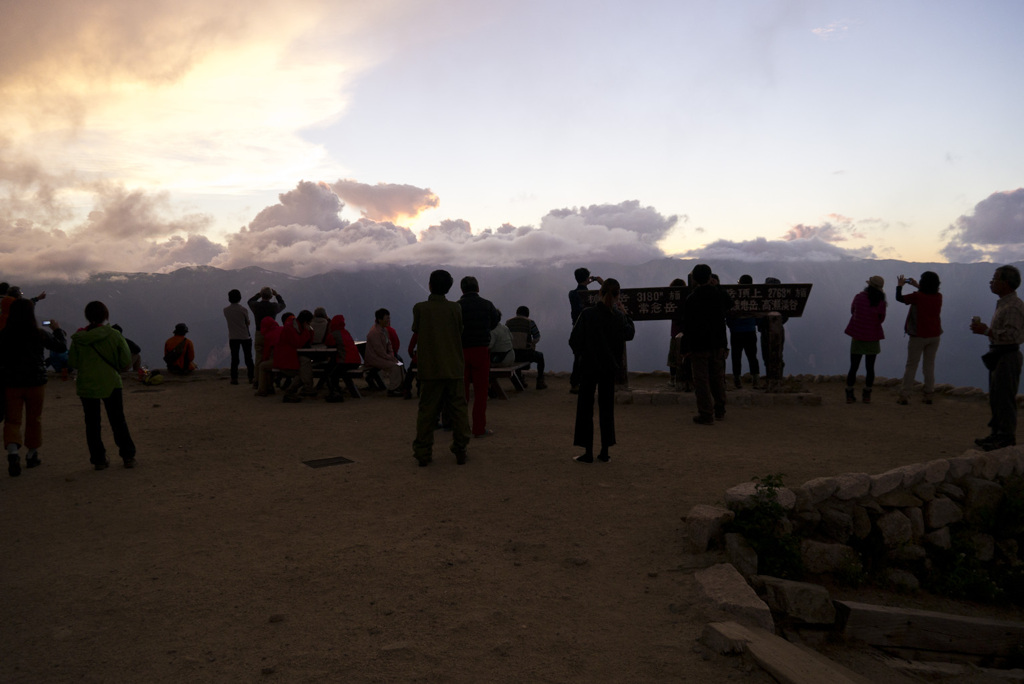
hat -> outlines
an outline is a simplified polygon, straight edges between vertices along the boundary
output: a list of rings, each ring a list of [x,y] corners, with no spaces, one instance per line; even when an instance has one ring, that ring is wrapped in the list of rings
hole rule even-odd
[[[175,326],[173,335],[184,335],[188,333],[189,329],[185,323],[180,323]]]
[[[877,275],[873,275],[865,282],[871,287],[880,290],[884,290],[884,284],[885,282],[883,277]]]

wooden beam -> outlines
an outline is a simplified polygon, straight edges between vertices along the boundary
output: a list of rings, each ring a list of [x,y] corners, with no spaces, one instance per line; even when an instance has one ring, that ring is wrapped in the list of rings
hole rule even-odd
[[[845,637],[860,640],[875,646],[916,649],[931,651],[949,651],[967,654],[1005,656],[1024,647],[1024,623],[964,616],[921,610],[874,605],[850,601],[835,601],[837,612],[837,623]]]
[[[746,627],[732,621],[711,623],[706,626],[704,634],[705,643],[710,647],[721,652],[746,652],[766,671],[783,684],[821,684],[825,682],[832,684],[871,684],[869,680],[812,650],[795,645],[763,629]]]

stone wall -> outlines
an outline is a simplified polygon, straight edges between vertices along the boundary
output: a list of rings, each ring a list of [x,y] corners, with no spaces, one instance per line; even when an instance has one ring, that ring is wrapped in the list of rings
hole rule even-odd
[[[783,532],[798,536],[804,570],[812,575],[859,572],[884,568],[888,581],[905,588],[916,588],[921,575],[929,566],[929,554],[951,547],[954,530],[967,531],[970,545],[980,561],[1019,564],[1018,553],[1024,540],[1013,536],[997,538],[987,532],[970,530],[990,529],[995,513],[1004,499],[1006,484],[1024,475],[1024,447],[1012,447],[990,452],[969,451],[961,456],[899,467],[881,474],[851,473],[811,480],[796,487],[775,489],[777,500],[786,512],[780,523]],[[733,564],[749,577],[757,572],[757,559],[750,556],[751,549],[733,534],[728,540],[722,539],[722,527],[734,518],[737,512],[759,503],[757,485],[751,481],[725,491],[725,507],[696,506],[686,518],[688,539],[694,551],[703,551],[717,541],[726,545]]]

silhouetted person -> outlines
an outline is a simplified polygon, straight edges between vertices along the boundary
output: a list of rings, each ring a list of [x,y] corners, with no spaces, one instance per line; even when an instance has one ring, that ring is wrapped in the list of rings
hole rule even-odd
[[[692,280],[694,284],[684,303],[684,330],[683,345],[691,363],[695,395],[698,413],[693,419],[696,424],[713,425],[716,420],[723,420],[725,416],[726,397],[724,384],[725,358],[727,343],[725,317],[733,305],[732,299],[713,277],[710,267],[704,264],[697,264],[692,271]]]
[[[247,304],[253,315],[253,320],[256,326],[256,331],[254,337],[255,357],[260,358],[264,357],[263,350],[262,323],[265,317],[269,317],[276,321],[276,317],[286,306],[283,297],[275,290],[269,286],[265,286],[258,292],[248,299]],[[271,301],[273,297],[277,301]]]
[[[987,326],[976,317],[970,326],[973,333],[989,337],[989,351],[982,358],[989,373],[989,398],[992,417],[989,423],[991,434],[974,441],[986,451],[1016,445],[1017,408],[1016,399],[1022,367],[1022,357],[1020,346],[1024,341],[1024,304],[1016,293],[1021,283],[1021,274],[1015,266],[1006,265],[997,268],[990,282],[990,291],[999,297],[993,317]]]
[[[862,395],[862,403],[870,403],[875,375],[874,369],[876,357],[880,352],[880,342],[884,337],[883,322],[886,316],[886,304],[884,290],[884,278],[876,275],[868,279],[866,288],[856,295],[851,305],[851,318],[844,332],[851,337],[850,358],[850,368],[847,376],[846,393],[846,403],[855,403],[855,388],[856,378],[862,356],[865,357],[866,380]]]
[[[416,437],[413,443],[414,456],[421,467],[432,463],[432,448],[438,415],[443,412],[452,422],[453,439],[450,449],[459,465],[466,463],[470,431],[464,383],[465,366],[462,342],[463,324],[463,309],[459,303],[448,301],[446,296],[453,284],[453,277],[446,270],[434,270],[429,279],[430,294],[427,300],[414,305],[412,329],[417,341],[417,375],[420,385]]]
[[[465,366],[464,382],[466,398],[468,403],[471,384],[473,389],[472,432],[475,437],[484,437],[494,433],[486,428],[486,412],[489,383],[490,361],[489,347],[491,330],[500,322],[500,315],[492,303],[479,295],[479,285],[476,277],[466,276],[461,280],[460,285],[463,294],[459,301],[462,311],[462,343]]]
[[[535,322],[529,318],[530,314],[529,308],[525,306],[519,306],[516,312],[516,316],[507,320],[505,324],[512,336],[516,363],[537,363],[537,376],[536,389],[540,390],[548,388],[544,378],[545,368],[544,354],[536,350],[536,344],[541,340],[541,335]],[[520,374],[520,379],[525,388],[526,384]]]
[[[746,356],[748,364],[752,377],[752,387],[757,389],[760,370],[757,354],[757,321],[753,316],[738,314],[727,318],[727,324],[730,334],[732,370],[734,387],[739,390],[742,386],[741,380],[742,370],[742,357]],[[739,278],[738,283],[742,285],[748,285],[753,283],[752,276],[744,274]]]
[[[942,332],[941,321],[942,295],[939,291],[940,281],[936,272],[926,271],[921,276],[920,282],[902,275],[898,276],[895,298],[910,307],[904,328],[909,337],[907,362],[897,403],[904,405],[908,404],[919,362],[923,359],[922,367],[924,380],[924,403],[931,404],[935,383],[935,360]],[[917,288],[919,292],[903,295],[903,287],[906,282]]]
[[[67,350],[65,335],[56,321],[49,322],[52,333],[38,326],[34,313],[34,304],[30,300],[18,299],[10,305],[7,325],[0,333],[0,391],[4,392],[5,414],[3,438],[7,453],[9,475],[15,477],[21,473],[20,449],[23,444],[27,449],[25,467],[32,468],[41,464],[37,450],[42,446],[42,415],[47,377],[44,349],[61,354]],[[22,425],[24,425],[24,441],[22,437]]]
[[[587,305],[588,293],[588,285],[593,282],[603,283],[603,279],[596,276],[591,276],[589,269],[581,267],[574,270],[574,275],[577,285],[568,295],[570,306],[571,322],[574,327],[580,315]],[[573,368],[570,377],[570,392],[575,394],[578,390],[579,383],[578,374],[578,359],[574,357]]]
[[[571,332],[569,343],[578,360],[579,385],[574,433],[574,445],[585,448],[585,452],[574,459],[579,462],[593,463],[594,421],[593,417],[595,393],[597,393],[601,444],[598,460],[606,462],[610,460],[608,449],[616,443],[614,420],[614,403],[615,381],[623,356],[626,342],[633,339],[635,332],[633,323],[626,314],[619,301],[620,286],[617,280],[611,278],[602,281],[599,303],[581,312]]]
[[[242,296],[239,290],[233,288],[228,294],[229,304],[223,311],[228,327],[230,355],[230,384],[238,385],[238,370],[240,359],[240,350],[244,355],[249,385],[254,382],[255,370],[252,353],[252,340],[250,334],[250,324],[249,311],[240,304]]]

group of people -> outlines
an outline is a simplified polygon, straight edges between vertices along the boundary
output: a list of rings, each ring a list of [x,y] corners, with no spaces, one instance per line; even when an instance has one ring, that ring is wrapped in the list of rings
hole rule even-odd
[[[990,434],[974,441],[986,451],[1016,444],[1017,405],[1016,400],[1022,364],[1020,346],[1024,341],[1024,304],[1016,293],[1021,283],[1020,271],[1010,264],[996,269],[990,283],[990,291],[998,297],[995,312],[987,325],[976,315],[969,326],[973,333],[989,337],[989,351],[982,358],[989,373]],[[903,328],[908,337],[907,360],[897,402],[903,406],[909,403],[919,364],[923,373],[923,403],[932,404],[935,387],[935,361],[942,333],[940,279],[934,271],[925,271],[918,280],[898,275],[895,299],[910,307]],[[865,361],[865,379],[861,397],[862,403],[870,403],[875,374],[875,360],[881,349],[881,342],[885,337],[882,325],[887,309],[883,277],[874,274],[866,282],[866,287],[854,297],[851,307],[851,319],[845,331],[851,338],[850,363],[845,392],[847,403],[856,403],[855,385],[861,360]],[[903,290],[908,283],[918,291],[905,294]]]
[[[135,467],[136,450],[123,411],[121,372],[132,366],[132,356],[127,343],[120,331],[106,324],[110,317],[106,306],[100,301],[88,302],[84,312],[88,324],[72,334],[69,348],[66,334],[56,320],[46,320],[40,325],[35,316],[35,303],[45,298],[45,292],[31,299],[24,298],[18,288],[0,282],[0,380],[3,386],[4,445],[6,449],[9,475],[15,478],[22,473],[21,449],[25,449],[24,467],[33,469],[42,463],[39,451],[43,443],[42,416],[47,378],[46,349],[53,354],[67,354],[67,364],[76,371],[76,389],[83,408],[90,461],[96,470],[103,470],[110,466],[101,434],[101,402],[105,410],[125,468]]]
[[[39,466],[47,363],[43,354],[67,355],[67,364],[76,371],[76,386],[83,408],[90,461],[98,471],[109,467],[100,427],[100,404],[104,405],[124,467],[135,466],[135,448],[123,411],[122,372],[141,366],[137,344],[134,352],[118,326],[108,326],[109,312],[101,301],[88,302],[84,312],[87,324],[69,338],[56,320],[36,321],[35,306],[47,293],[25,299],[19,289],[0,282],[0,376],[4,389],[4,438],[10,476],[21,475],[23,447],[27,469]],[[460,280],[462,295],[456,302],[446,298],[455,281],[446,270],[431,273],[428,299],[415,305],[409,352],[420,392],[414,455],[422,467],[432,462],[433,431],[440,423],[453,431],[452,451],[458,463],[466,463],[469,438],[492,435],[486,416],[490,368],[537,363],[537,389],[545,389],[543,354],[535,348],[541,334],[525,305],[503,324],[499,310],[480,294],[479,282],[471,275]],[[342,401],[340,380],[345,372],[364,365],[379,371],[390,396],[410,396],[411,384],[388,309],[378,309],[361,355],[340,314],[329,318],[323,307],[286,314],[283,296],[265,286],[242,306],[240,290],[230,290],[224,314],[228,326],[231,383],[236,385],[243,356],[248,378],[262,397],[274,393],[274,372],[286,379],[284,402],[297,402],[303,390],[314,392],[311,361],[298,350],[317,346],[332,350],[327,368],[328,401]],[[609,449],[615,444],[614,399],[616,376],[624,370],[625,344],[635,336],[635,326],[620,303],[620,285],[615,279],[592,276],[585,267],[575,270],[577,286],[569,294],[572,329],[568,343],[575,354],[570,389],[578,395],[573,443],[585,450],[575,460],[586,463],[610,460]],[[726,418],[725,365],[731,329],[734,386],[739,387],[742,356],[746,355],[756,387],[759,370],[756,354],[757,319],[729,314],[734,303],[707,264],[697,264],[690,275],[691,282],[673,325],[680,353],[687,361],[697,404],[696,424],[711,425]],[[989,286],[999,301],[988,325],[976,316],[969,329],[989,339],[989,351],[982,358],[989,372],[990,434],[975,441],[985,451],[1016,444],[1016,397],[1022,365],[1020,346],[1024,341],[1024,304],[1016,294],[1021,282],[1019,269],[1009,265],[997,268]],[[919,279],[898,275],[895,299],[909,307],[904,327],[908,340],[907,362],[897,402],[909,404],[919,364],[924,372],[923,402],[933,403],[935,360],[942,333],[940,279],[934,271],[926,271]],[[854,404],[857,376],[862,360],[867,371],[860,401],[870,403],[887,306],[883,277],[874,275],[854,298],[846,334],[852,338],[845,400]],[[193,345],[183,322],[165,344],[165,363],[171,373],[187,373],[195,368]],[[594,453],[594,398],[598,407],[601,449]],[[588,307],[588,284],[600,284],[598,303]],[[251,314],[260,325],[250,337]],[[917,291],[904,294],[907,284]],[[746,274],[740,284],[753,282]]]

